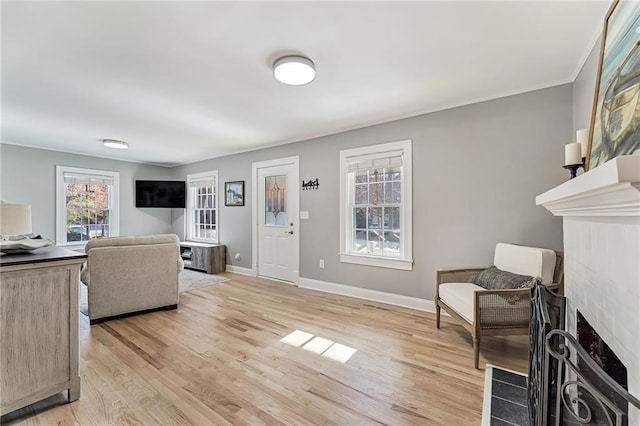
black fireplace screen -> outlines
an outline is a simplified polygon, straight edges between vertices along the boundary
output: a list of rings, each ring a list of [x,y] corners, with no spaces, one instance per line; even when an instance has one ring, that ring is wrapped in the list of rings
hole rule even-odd
[[[532,316],[530,328],[530,346],[528,390],[529,394],[529,409],[531,425],[537,426],[574,424],[623,426],[632,424],[629,420],[640,423],[640,401],[632,395],[606,373],[580,345],[576,339],[564,330],[565,299],[550,292],[543,286],[536,286],[532,291]],[[629,413],[629,407],[636,407],[632,417]]]
[[[545,285],[536,285],[532,290],[532,316],[530,324],[529,377],[528,383],[529,405],[529,410],[531,425],[540,426],[549,424],[548,420],[555,418],[557,379],[557,363],[550,362],[550,356],[546,349],[547,336],[555,329],[564,329],[566,300],[547,289]],[[550,342],[556,349],[558,344],[558,338]]]

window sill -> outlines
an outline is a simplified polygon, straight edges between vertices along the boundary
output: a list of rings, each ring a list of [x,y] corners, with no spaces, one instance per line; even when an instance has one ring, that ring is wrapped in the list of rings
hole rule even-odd
[[[207,244],[219,244],[219,241],[217,240],[211,239],[187,238],[187,240],[183,242],[193,242]]]
[[[360,264],[361,265],[378,267],[412,271],[413,267],[413,260],[409,259],[393,258],[377,256],[371,256],[351,254],[341,253],[340,256],[340,261],[344,263]]]

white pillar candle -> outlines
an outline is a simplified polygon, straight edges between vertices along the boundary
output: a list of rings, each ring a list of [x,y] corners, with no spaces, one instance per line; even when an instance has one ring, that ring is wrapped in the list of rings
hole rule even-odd
[[[588,143],[589,130],[590,129],[586,128],[585,129],[581,129],[576,132],[576,142],[581,144],[581,153],[582,157],[586,157],[587,153]]]
[[[581,143],[571,143],[565,145],[565,165],[582,164],[581,155]]]

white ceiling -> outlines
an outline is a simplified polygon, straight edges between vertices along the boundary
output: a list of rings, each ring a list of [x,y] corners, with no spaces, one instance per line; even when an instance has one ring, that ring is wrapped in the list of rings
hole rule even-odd
[[[2,142],[169,166],[333,133],[377,123],[573,81],[598,34],[610,1],[490,2],[238,2],[2,2]],[[279,83],[272,77],[271,64],[281,53],[303,53],[316,63],[318,75],[308,86],[292,87]],[[104,137],[128,141],[131,147],[127,152],[107,149],[98,141]]]

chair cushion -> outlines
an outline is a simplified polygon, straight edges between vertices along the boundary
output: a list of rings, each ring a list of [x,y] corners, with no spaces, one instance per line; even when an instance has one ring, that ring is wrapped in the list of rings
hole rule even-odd
[[[492,266],[480,272],[472,281],[474,283],[486,289],[507,289],[528,288],[532,288],[539,279],[528,275],[521,275],[506,271],[501,270],[494,266]]]
[[[441,300],[449,306],[470,323],[473,324],[474,316],[473,307],[476,291],[486,291],[486,289],[472,283],[444,283],[439,286],[439,299]]]
[[[556,256],[553,250],[515,245],[503,243],[497,243],[494,255],[494,264],[498,269],[521,275],[526,275],[534,277],[540,277],[543,284],[549,284],[553,282],[553,278],[556,260]]]

